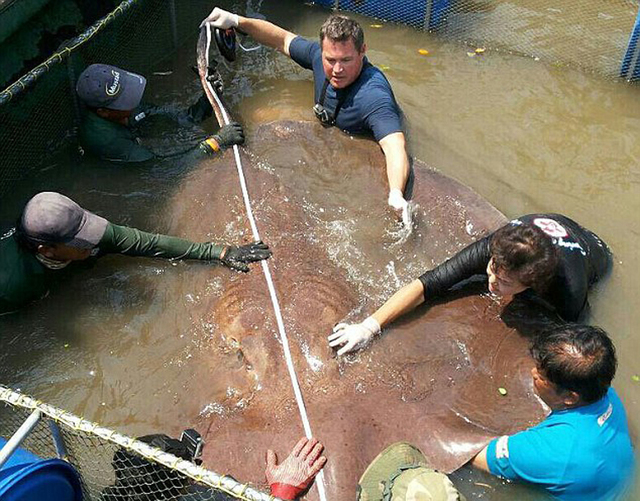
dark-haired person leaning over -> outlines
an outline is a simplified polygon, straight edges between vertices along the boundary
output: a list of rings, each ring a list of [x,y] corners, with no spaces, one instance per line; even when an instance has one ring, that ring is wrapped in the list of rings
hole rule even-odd
[[[542,487],[557,499],[565,501],[606,501],[616,499],[629,487],[634,468],[634,457],[624,407],[611,384],[616,371],[617,362],[613,343],[602,329],[586,325],[566,324],[537,337],[530,350],[536,364],[532,372],[535,392],[551,410],[550,415],[538,425],[513,435],[496,438],[470,462],[475,466],[503,478],[531,483]]]
[[[608,247],[593,233],[567,217],[557,214],[530,214],[514,220],[490,235],[471,244],[443,263],[402,288],[371,316],[359,324],[338,324],[329,338],[330,347],[340,347],[338,355],[353,351],[364,346],[386,325],[425,301],[441,297],[455,285],[475,275],[484,274],[488,275],[488,289],[508,302],[515,296],[533,294],[566,321],[577,321],[586,307],[589,287],[605,274],[610,267],[611,259]]]

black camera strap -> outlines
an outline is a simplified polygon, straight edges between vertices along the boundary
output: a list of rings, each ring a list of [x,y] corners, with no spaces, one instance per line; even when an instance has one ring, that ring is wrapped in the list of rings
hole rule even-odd
[[[337,103],[332,115],[330,117],[327,111],[328,124],[333,126],[336,122],[336,118],[347,96],[346,90],[342,91],[344,92],[337,93]],[[324,104],[326,96],[327,89],[329,85],[329,80],[325,79],[323,86],[318,104],[326,111]]]
[[[338,90],[336,91],[337,99],[337,104],[331,117],[324,107],[324,103],[326,96],[327,89],[329,85],[329,80],[325,78],[319,101],[316,105],[320,107],[326,114],[327,119],[326,121],[321,118],[317,112],[316,115],[321,122],[326,125],[335,125],[338,114],[347,97],[349,90],[362,76],[366,69],[372,65],[365,59],[361,71],[356,80],[345,89]],[[383,77],[386,78],[383,73]]]

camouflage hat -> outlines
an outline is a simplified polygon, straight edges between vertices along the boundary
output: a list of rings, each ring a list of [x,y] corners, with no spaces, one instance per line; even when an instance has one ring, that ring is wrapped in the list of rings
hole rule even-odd
[[[392,445],[379,454],[364,472],[358,484],[357,501],[465,501],[464,497],[458,492],[446,475],[436,471],[429,467],[423,454],[416,447],[404,442],[400,442]]]

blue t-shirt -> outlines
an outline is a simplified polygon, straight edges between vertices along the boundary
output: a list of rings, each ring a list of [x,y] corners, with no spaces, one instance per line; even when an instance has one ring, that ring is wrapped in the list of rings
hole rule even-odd
[[[323,105],[330,114],[334,113],[338,100],[338,93],[347,93],[336,118],[336,126],[345,131],[352,134],[373,134],[374,138],[379,141],[391,133],[402,131],[402,126],[399,109],[389,83],[383,73],[371,64],[365,59],[362,71],[357,80],[345,89],[336,90],[332,86],[328,85]],[[304,68],[313,70],[315,93],[315,103],[319,102],[326,77],[323,69],[321,48],[318,42],[313,42],[298,36],[291,43],[289,49],[290,55],[293,60]]]
[[[518,480],[536,484],[544,488],[557,499],[565,501],[606,501],[614,498],[626,488],[633,474],[634,457],[624,408],[614,389],[610,388],[604,398],[592,404],[573,409],[552,412],[545,420],[538,425],[514,435],[501,437],[490,442],[487,451],[487,463],[492,474],[512,480]]]

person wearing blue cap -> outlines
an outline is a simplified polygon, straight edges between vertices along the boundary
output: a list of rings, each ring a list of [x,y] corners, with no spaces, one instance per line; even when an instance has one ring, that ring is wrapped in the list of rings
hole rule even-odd
[[[197,156],[213,155],[234,145],[244,143],[244,133],[240,124],[234,123],[224,126],[214,135],[204,138],[201,133],[196,141],[180,148],[173,148],[168,151],[154,151],[148,146],[141,144],[141,127],[150,117],[162,115],[167,116],[180,125],[193,127],[212,115],[212,107],[204,95],[185,112],[173,113],[167,109],[141,104],[147,81],[144,76],[112,66],[103,64],[92,64],[81,73],[76,84],[76,93],[84,106],[85,111],[80,131],[80,143],[85,151],[105,160],[121,162],[142,162],[155,158],[177,157],[188,153]]]
[[[68,197],[56,192],[41,192],[28,201],[14,229],[0,237],[0,314],[12,312],[46,295],[52,282],[60,276],[58,271],[71,266],[76,262],[109,254],[119,254],[181,260],[189,259],[219,263],[237,271],[248,272],[250,263],[270,258],[271,252],[266,244],[259,242],[238,246],[219,244],[211,242],[195,243],[188,240],[165,235],[148,233],[134,228],[113,224],[104,218],[84,209]]]

